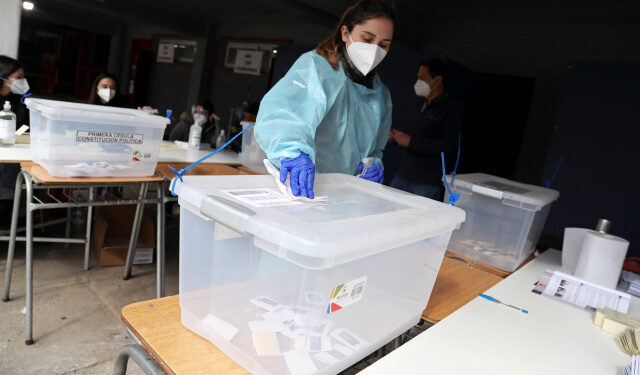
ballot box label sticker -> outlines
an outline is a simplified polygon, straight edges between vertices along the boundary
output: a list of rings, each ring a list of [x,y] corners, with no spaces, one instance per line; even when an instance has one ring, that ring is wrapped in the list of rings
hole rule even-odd
[[[367,279],[367,275],[354,280],[340,284],[333,289],[329,297],[329,303],[327,307],[327,313],[330,314],[342,309],[359,301],[362,299]]]
[[[255,189],[243,189],[221,190],[223,193],[227,194],[240,201],[255,207],[263,207],[284,206],[301,204],[301,202],[289,200],[282,193],[266,188],[259,188]]]
[[[143,161],[151,158],[153,154],[146,152],[134,151],[132,159],[134,161]]]
[[[143,134],[122,132],[99,131],[81,130],[76,130],[76,142],[91,143],[120,144],[143,144]]]

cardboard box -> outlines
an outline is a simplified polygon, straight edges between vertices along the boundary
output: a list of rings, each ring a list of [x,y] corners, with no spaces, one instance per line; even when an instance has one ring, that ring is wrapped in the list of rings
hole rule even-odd
[[[100,266],[118,266],[125,265],[126,259],[136,207],[132,205],[124,206],[104,206],[95,208],[94,223],[92,237],[93,246],[96,251],[98,262]],[[137,248],[142,249],[155,248],[155,238],[153,222],[144,214],[138,239]]]

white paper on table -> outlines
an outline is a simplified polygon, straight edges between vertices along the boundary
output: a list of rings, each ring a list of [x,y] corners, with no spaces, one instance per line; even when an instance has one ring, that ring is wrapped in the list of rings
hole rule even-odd
[[[630,295],[626,293],[604,287],[558,271],[550,270],[546,270],[541,277],[537,287],[532,290],[535,293],[544,295],[575,306],[592,311],[599,308],[609,308],[623,313],[627,313],[630,302]]]

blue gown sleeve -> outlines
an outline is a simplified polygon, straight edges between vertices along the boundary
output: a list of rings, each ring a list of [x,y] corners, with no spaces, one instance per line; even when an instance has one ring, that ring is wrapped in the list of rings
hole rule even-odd
[[[316,130],[328,110],[328,99],[321,80],[322,71],[316,66],[323,61],[314,60],[312,53],[306,53],[298,59],[287,73],[265,96],[260,105],[254,132],[257,141],[271,162],[279,168],[281,158],[295,158],[302,152],[307,154],[315,164],[316,151],[314,141]]]
[[[391,127],[392,119],[392,103],[390,93],[385,87],[385,101],[386,105],[385,109],[380,125],[376,139],[376,143],[374,151],[372,155],[369,155],[376,159],[376,163],[383,165],[382,160],[383,152],[385,147],[388,142],[388,139]]]

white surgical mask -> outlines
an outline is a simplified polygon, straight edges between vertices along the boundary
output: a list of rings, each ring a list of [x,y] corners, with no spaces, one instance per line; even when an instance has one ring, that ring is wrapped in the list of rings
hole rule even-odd
[[[106,88],[102,88],[97,91],[98,96],[103,100],[107,102],[111,101],[115,96],[116,95],[116,91],[112,89]]]
[[[377,45],[363,42],[354,42],[349,34],[349,39],[351,44],[347,46],[347,53],[352,63],[363,75],[367,75],[372,70],[383,60],[387,52]]]
[[[15,94],[22,95],[27,92],[28,92],[30,88],[28,83],[26,79],[22,78],[12,82],[14,84],[10,86],[11,90],[11,92]]]
[[[420,79],[418,79],[414,85],[414,90],[417,96],[426,97],[430,94],[431,90],[431,89],[430,85],[426,82]]]

